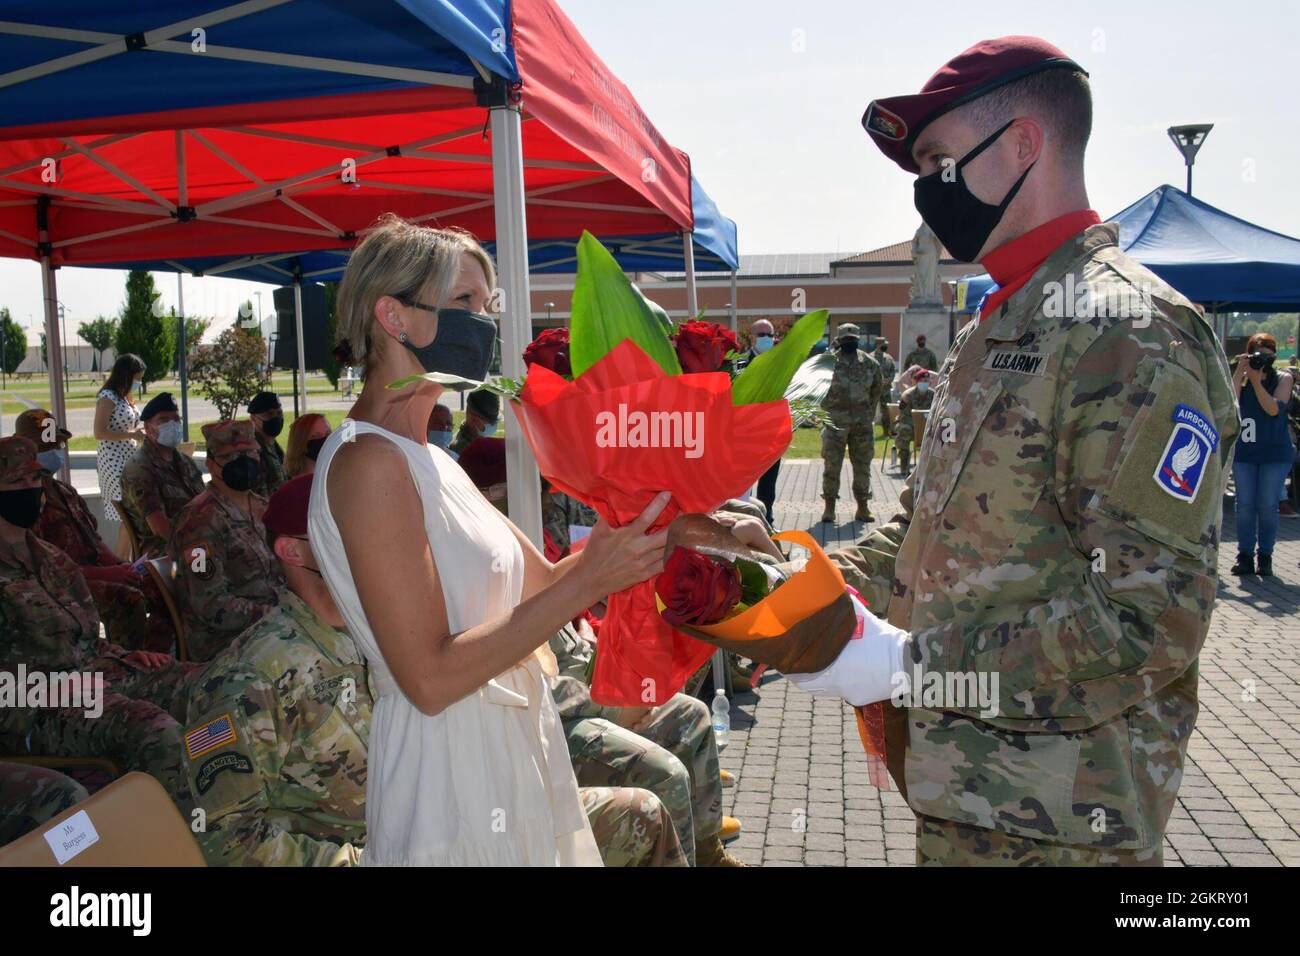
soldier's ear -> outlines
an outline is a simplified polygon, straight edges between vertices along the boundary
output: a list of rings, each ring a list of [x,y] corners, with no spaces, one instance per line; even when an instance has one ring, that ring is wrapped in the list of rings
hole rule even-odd
[[[279,535],[274,539],[273,548],[275,555],[283,564],[298,567],[304,566],[299,540],[285,535]]]

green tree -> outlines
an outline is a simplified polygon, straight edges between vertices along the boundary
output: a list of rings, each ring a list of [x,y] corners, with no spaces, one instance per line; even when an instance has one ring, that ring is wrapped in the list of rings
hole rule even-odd
[[[126,284],[126,300],[122,308],[115,340],[116,354],[135,353],[147,364],[143,379],[146,383],[164,378],[171,370],[175,349],[176,334],[174,318],[168,317],[158,306],[159,293],[155,289],[153,277],[149,272],[136,270],[129,273]]]
[[[200,394],[216,405],[223,419],[233,418],[261,389],[263,384],[258,372],[259,366],[265,363],[265,347],[261,338],[242,329],[235,325],[223,331],[211,345],[196,347],[189,355],[189,380]]]
[[[0,307],[0,356],[3,360],[3,370],[6,375],[12,375],[26,357],[27,345],[26,333],[22,326],[12,319],[8,308]]]
[[[117,329],[117,320],[102,316],[98,316],[95,320],[81,324],[78,329],[78,333],[97,353],[92,363],[92,371],[99,371],[102,365],[103,352],[112,346]]]
[[[338,282],[333,282],[324,282],[326,309],[326,340],[330,347],[322,369],[333,387],[337,391],[340,372],[340,366],[333,357],[333,344],[336,340],[337,334],[337,300]]]

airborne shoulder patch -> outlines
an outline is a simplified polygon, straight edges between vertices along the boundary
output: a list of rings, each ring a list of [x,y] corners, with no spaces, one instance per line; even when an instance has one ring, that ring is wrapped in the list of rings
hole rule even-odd
[[[1176,499],[1190,503],[1195,500],[1207,462],[1217,449],[1219,434],[1206,415],[1185,404],[1178,404],[1172,415],[1173,428],[1152,478],[1163,490]]]

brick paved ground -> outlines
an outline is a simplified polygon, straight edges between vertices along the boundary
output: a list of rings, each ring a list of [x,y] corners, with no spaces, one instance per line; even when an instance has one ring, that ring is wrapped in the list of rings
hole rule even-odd
[[[1284,519],[1274,561],[1276,578],[1241,581],[1227,573],[1236,555],[1231,513],[1225,519],[1219,602],[1201,658],[1200,713],[1177,805],[1166,836],[1166,865],[1300,865],[1300,618],[1300,519]],[[755,695],[742,695],[733,702],[731,740],[721,757],[722,766],[738,775],[737,787],[725,791],[725,811],[742,819],[744,830],[732,850],[748,863],[767,865],[914,865],[914,817],[896,791],[881,792],[870,785],[852,711],[840,702],[812,697],[777,676],[767,676]],[[784,462],[778,486],[777,527],[808,529],[824,544],[850,543],[862,527],[852,522],[853,502],[840,498],[838,525],[820,525],[821,460]],[[895,511],[902,480],[877,460],[873,469],[876,517],[887,517]],[[850,488],[846,463],[842,495]]]

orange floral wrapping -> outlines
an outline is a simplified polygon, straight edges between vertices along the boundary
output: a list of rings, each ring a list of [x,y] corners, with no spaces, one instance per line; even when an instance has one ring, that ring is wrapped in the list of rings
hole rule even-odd
[[[571,382],[539,365],[532,366],[514,409],[541,471],[555,488],[588,504],[615,527],[637,518],[659,491],[671,491],[672,500],[651,530],[660,530],[681,512],[707,513],[727,499],[744,493],[786,449],[791,439],[790,409],[784,400],[734,407],[727,373],[668,374],[629,339]],[[592,686],[592,699],[603,705],[626,706],[658,705],[670,699],[713,652],[713,647],[672,629],[657,613],[653,579],[609,597]],[[680,423],[691,422],[693,447],[629,447],[637,438],[626,425],[635,413],[670,413]]]

